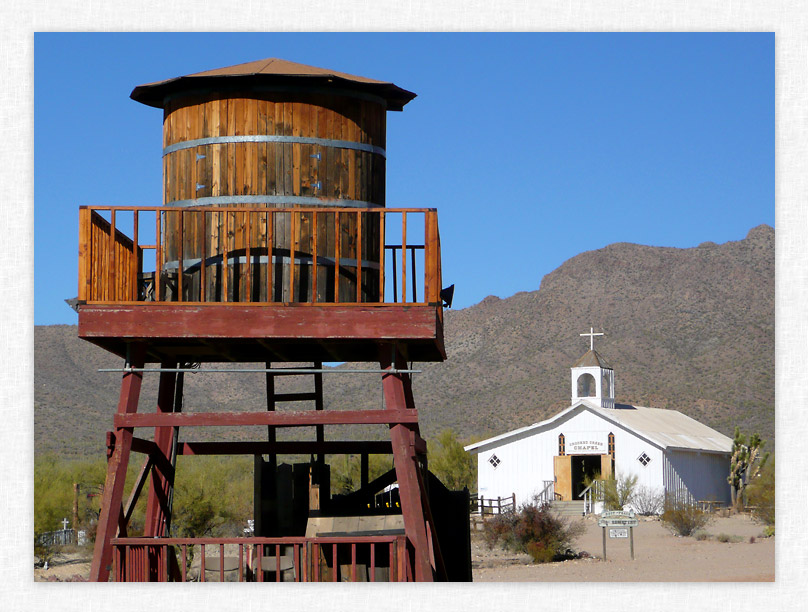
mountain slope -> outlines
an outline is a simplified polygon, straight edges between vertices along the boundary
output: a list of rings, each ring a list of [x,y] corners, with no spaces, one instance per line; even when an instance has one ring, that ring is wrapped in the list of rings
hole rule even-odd
[[[445,313],[446,363],[415,365],[424,372],[414,376],[414,391],[421,416],[422,434],[428,437],[449,426],[463,437],[484,437],[540,421],[570,404],[570,367],[588,348],[588,339],[578,337],[592,326],[607,335],[594,341],[597,349],[615,369],[618,402],[677,409],[731,436],[736,423],[746,431],[758,431],[774,447],[774,229],[766,225],[752,229],[744,240],[722,244],[706,243],[687,250],[620,243],[580,254],[544,277],[538,290],[522,292],[503,300],[492,296],[469,308]],[[77,338],[75,326],[48,326],[35,329],[35,451],[53,450],[68,455],[103,452],[104,431],[111,428],[111,417],[116,405],[120,375],[96,372],[99,367],[120,367],[120,360]],[[186,377],[186,409],[264,410],[264,376],[209,374]],[[376,376],[326,376],[326,408],[379,408],[382,393]],[[155,375],[145,383],[141,410],[150,410],[156,395]],[[383,437],[384,430],[351,428],[351,436]],[[229,430],[224,434],[232,438],[252,438],[256,432]],[[282,384],[288,389],[301,387],[287,379]]]

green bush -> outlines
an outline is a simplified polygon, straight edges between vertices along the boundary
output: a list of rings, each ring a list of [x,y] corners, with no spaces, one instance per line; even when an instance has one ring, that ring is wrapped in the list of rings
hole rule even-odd
[[[616,479],[610,478],[604,481],[603,490],[603,499],[606,510],[622,510],[634,500],[636,485],[638,478],[637,474],[629,476],[622,476]]]
[[[704,527],[709,523],[710,517],[705,513],[695,504],[688,502],[667,499],[665,505],[665,509],[661,517],[666,526],[675,533],[681,536],[689,536],[695,533]]]
[[[535,501],[522,505],[517,511],[500,514],[485,523],[484,535],[489,549],[499,542],[505,549],[528,554],[537,563],[545,563],[566,558],[572,554],[572,547],[574,540],[584,533],[585,527],[581,522],[571,523],[551,511],[549,505]]]

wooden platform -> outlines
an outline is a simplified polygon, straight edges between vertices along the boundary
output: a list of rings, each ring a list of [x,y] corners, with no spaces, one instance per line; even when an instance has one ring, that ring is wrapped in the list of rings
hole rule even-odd
[[[127,344],[136,341],[147,341],[149,347],[146,361],[233,362],[294,361],[378,361],[380,346],[394,342],[408,361],[427,362],[443,361],[446,357],[443,337],[442,308],[438,305],[381,304],[377,305],[313,304],[277,304],[263,305],[228,303],[189,304],[185,303],[133,302],[109,304],[79,304],[79,337],[125,358]]]

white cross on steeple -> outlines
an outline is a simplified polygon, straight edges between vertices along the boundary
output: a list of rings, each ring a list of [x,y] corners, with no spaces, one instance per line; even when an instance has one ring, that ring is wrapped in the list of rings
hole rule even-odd
[[[590,338],[590,350],[593,350],[594,346],[594,336],[602,336],[605,334],[601,332],[599,333],[595,333],[592,327],[590,327],[590,332],[588,333],[583,333],[578,335],[583,336],[589,336]]]

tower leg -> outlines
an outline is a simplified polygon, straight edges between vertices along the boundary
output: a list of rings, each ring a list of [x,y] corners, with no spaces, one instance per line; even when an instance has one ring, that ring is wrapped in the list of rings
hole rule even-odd
[[[174,480],[175,458],[172,451],[175,440],[175,427],[155,427],[154,440],[161,456],[155,457],[152,463],[151,478],[145,518],[144,537],[164,537],[167,533],[167,527],[170,517],[169,499]],[[175,392],[181,396],[181,387],[178,387],[177,372],[162,372],[160,376],[157,413],[169,413],[174,411],[175,403],[181,400],[175,398]],[[165,363],[160,366],[166,368],[177,368],[177,363]]]
[[[415,554],[414,565],[414,580],[431,582],[434,578],[424,510],[429,501],[422,494],[418,478],[419,467],[415,451],[415,437],[418,433],[417,425],[409,426],[402,424],[391,425],[391,439],[401,507],[407,537],[413,546]],[[386,374],[382,377],[386,409],[396,411],[414,408],[409,374]],[[406,365],[399,353],[395,355],[395,368],[405,369]],[[388,369],[393,365],[392,358],[381,358],[381,369]]]
[[[133,434],[133,428],[117,428],[115,432],[115,447],[108,461],[108,467],[102,500],[90,577],[90,581],[108,582],[112,556],[111,540],[116,536],[119,529],[123,535],[126,529],[122,504],[123,493]],[[118,414],[136,412],[142,381],[142,372],[128,372],[123,375],[118,407]],[[127,365],[138,368],[143,368],[145,357],[145,346],[141,344],[132,344],[128,351]]]

